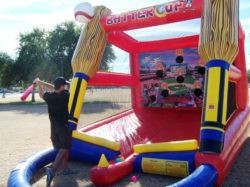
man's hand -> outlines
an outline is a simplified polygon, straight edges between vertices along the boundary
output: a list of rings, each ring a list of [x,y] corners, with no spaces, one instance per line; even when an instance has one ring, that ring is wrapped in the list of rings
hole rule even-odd
[[[37,78],[32,82],[38,85],[42,82],[41,81],[39,78]]]
[[[38,78],[37,78],[32,82],[38,86],[39,89],[40,87],[43,91],[44,92],[46,90],[50,92],[53,92],[54,90],[54,86],[52,84],[42,81]]]
[[[44,89],[42,83],[42,81],[38,78],[36,78],[33,82],[34,85],[35,83],[38,87],[39,95],[42,99],[44,95]]]

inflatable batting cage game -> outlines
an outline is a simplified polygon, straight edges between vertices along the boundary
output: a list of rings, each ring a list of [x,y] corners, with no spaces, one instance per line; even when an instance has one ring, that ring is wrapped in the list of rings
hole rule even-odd
[[[73,132],[72,148],[70,154],[71,159],[90,163],[94,165],[90,172],[92,182],[97,185],[109,185],[115,183],[131,173],[136,172],[173,176],[180,180],[172,186],[211,186],[222,185],[224,180],[249,133],[249,124],[248,87],[244,49],[244,32],[239,22],[239,0],[218,0],[214,1],[206,0],[179,0],[117,15],[112,15],[110,10],[103,6],[91,7],[89,3],[81,4],[81,8],[76,9],[76,18],[81,21],[88,22],[81,34],[72,61],[74,76],[71,86],[69,107],[70,115],[69,125]],[[126,86],[131,88],[131,109],[99,121],[82,129],[76,130],[87,85],[94,86],[117,87]],[[128,34],[130,30],[138,29],[138,32],[143,32],[142,28],[171,24],[177,22],[181,25],[184,21],[193,20],[197,22],[201,18],[201,32],[197,35],[190,34],[168,39],[168,32],[160,39],[143,41],[135,38]],[[30,186],[29,182],[33,173],[54,160],[56,151],[49,149],[36,154],[24,161],[11,172],[8,182],[8,186]],[[106,45],[106,41],[130,54],[130,74],[103,72],[96,72]],[[223,16],[223,19],[213,19],[212,15]]]

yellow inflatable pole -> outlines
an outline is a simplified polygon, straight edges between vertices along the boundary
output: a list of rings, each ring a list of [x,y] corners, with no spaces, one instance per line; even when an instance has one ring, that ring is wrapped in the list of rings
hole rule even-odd
[[[238,36],[239,14],[239,0],[204,0],[204,13],[202,19],[201,32],[199,46],[199,53],[201,57],[206,64],[206,68],[205,91],[203,109],[201,133],[200,134],[200,151],[206,153],[219,153],[223,150],[224,138],[224,130],[227,119],[227,103],[228,95],[229,73],[228,75],[230,64],[233,63],[238,52]]]
[[[98,6],[94,8],[94,14],[90,21],[81,32],[71,63],[74,74],[71,85],[70,90],[70,95],[68,107],[69,113],[69,126],[72,130],[76,129],[81,111],[88,80],[96,73],[100,65],[101,60],[106,46],[107,41],[106,38],[106,34],[101,25],[100,21],[100,17],[108,15],[112,12],[104,6]],[[79,17],[79,20],[84,19],[90,18],[86,11],[86,2],[82,10],[78,10],[75,14],[76,18]],[[87,8],[89,8],[91,5],[87,3]]]

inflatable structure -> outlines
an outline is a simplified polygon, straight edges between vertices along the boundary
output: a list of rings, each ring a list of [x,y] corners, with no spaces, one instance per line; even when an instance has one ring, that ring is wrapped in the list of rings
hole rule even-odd
[[[244,32],[239,23],[239,0],[192,0],[180,0],[112,16],[110,10],[102,6],[94,7],[95,15],[91,14],[93,7],[83,4],[77,8],[75,15],[78,20],[88,21],[87,25],[81,34],[72,61],[74,76],[71,86],[69,108],[70,116],[69,125],[73,132],[71,159],[87,162],[95,165],[91,170],[91,181],[97,185],[109,185],[114,183],[133,172],[140,172],[178,177],[181,179],[172,186],[196,186],[203,187],[222,185],[224,180],[236,158],[249,132],[249,124],[248,87],[244,49]],[[79,117],[87,84],[94,86],[126,86],[132,89],[132,109],[102,120],[82,129],[76,130]],[[201,35],[195,35],[151,41],[139,41],[128,35],[125,31],[201,18]],[[8,187],[21,186],[30,186],[29,182],[33,173],[40,168],[53,161],[56,153],[52,148],[36,154],[20,163],[11,173],[8,182]],[[97,72],[107,41],[130,54],[130,74]]]

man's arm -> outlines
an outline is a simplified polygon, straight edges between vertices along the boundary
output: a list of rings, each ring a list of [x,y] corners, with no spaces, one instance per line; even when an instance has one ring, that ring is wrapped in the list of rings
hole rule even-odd
[[[39,92],[39,96],[42,98],[44,98],[44,95],[45,89],[51,92],[55,91],[54,90],[54,86],[53,85],[40,80],[41,79],[37,78],[34,80],[34,83],[36,83],[38,87]]]
[[[37,83],[38,87],[39,95],[43,100],[44,97],[44,91],[42,85],[39,83]]]
[[[54,90],[54,86],[52,84],[39,80],[41,81],[39,81],[42,86],[46,88],[49,92],[53,92]]]

